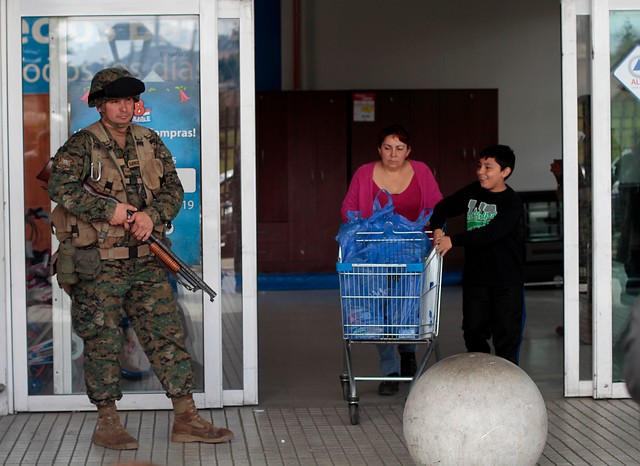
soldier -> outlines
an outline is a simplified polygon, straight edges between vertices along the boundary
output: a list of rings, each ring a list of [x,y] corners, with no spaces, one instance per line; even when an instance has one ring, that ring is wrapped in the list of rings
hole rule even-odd
[[[88,398],[97,406],[99,417],[92,441],[104,447],[118,450],[139,448],[137,440],[126,432],[119,419],[115,402],[121,398],[119,357],[123,342],[121,323],[123,312],[129,319],[174,409],[172,441],[217,443],[233,439],[233,433],[225,428],[217,428],[199,416],[192,397],[195,377],[190,356],[186,349],[184,331],[166,270],[145,242],[152,233],[159,238],[164,236],[167,225],[179,213],[184,193],[174,165],[172,155],[155,132],[131,122],[135,105],[145,88],[144,83],[122,68],[108,68],[97,72],[91,83],[87,104],[98,109],[100,120],[71,136],[56,154],[48,185],[49,197],[58,204],[51,216],[60,245],[56,265],[58,283],[72,296],[72,327],[84,341],[84,371]],[[118,202],[95,196],[96,192],[116,198]],[[94,190],[93,194],[82,186],[86,184]]]

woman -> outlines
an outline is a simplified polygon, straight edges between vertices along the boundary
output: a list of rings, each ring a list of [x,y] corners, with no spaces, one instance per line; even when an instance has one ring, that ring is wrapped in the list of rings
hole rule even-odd
[[[410,135],[406,129],[397,124],[383,128],[378,137],[378,152],[381,160],[366,164],[358,168],[352,179],[341,209],[342,221],[347,222],[347,211],[359,211],[364,219],[370,217],[373,212],[373,201],[382,188],[391,194],[394,207],[394,211],[411,221],[415,221],[425,208],[433,209],[442,196],[433,174],[426,164],[408,159],[411,152]],[[413,377],[416,370],[415,345],[401,345],[377,344],[380,357],[380,365],[382,373],[389,377]],[[394,395],[399,389],[399,382],[385,381],[379,385],[378,394],[384,396]],[[386,205],[388,201],[386,193],[380,193],[379,200],[381,205]]]

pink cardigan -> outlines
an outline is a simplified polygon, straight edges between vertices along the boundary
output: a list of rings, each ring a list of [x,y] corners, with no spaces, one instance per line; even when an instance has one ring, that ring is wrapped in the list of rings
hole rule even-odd
[[[343,222],[347,221],[346,215],[348,211],[360,211],[363,218],[369,218],[373,212],[373,204],[372,199],[377,193],[378,189],[373,181],[373,173],[374,167],[377,162],[371,162],[359,167],[352,178],[349,188],[341,208],[341,214]],[[421,194],[421,203],[420,208],[421,212],[425,208],[433,208],[443,198],[432,172],[426,164],[422,162],[409,159],[414,171],[414,176],[416,176],[418,181]]]

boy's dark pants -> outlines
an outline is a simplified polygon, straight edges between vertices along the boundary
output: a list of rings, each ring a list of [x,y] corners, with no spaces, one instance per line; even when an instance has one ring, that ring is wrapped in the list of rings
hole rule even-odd
[[[490,353],[491,351],[488,340],[492,338],[496,355],[518,364],[520,346],[522,339],[525,317],[524,292],[522,283],[510,285],[484,286],[463,285],[463,317],[462,328],[466,347],[469,352],[477,352]]]

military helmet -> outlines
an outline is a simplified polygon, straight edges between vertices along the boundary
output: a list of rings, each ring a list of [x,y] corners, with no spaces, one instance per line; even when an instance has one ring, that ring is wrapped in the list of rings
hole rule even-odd
[[[88,100],[89,107],[94,107],[109,99],[128,97],[132,97],[138,101],[141,93],[145,91],[145,86],[142,81],[132,76],[130,72],[123,68],[118,68],[114,67],[104,69],[96,73],[92,80]]]

